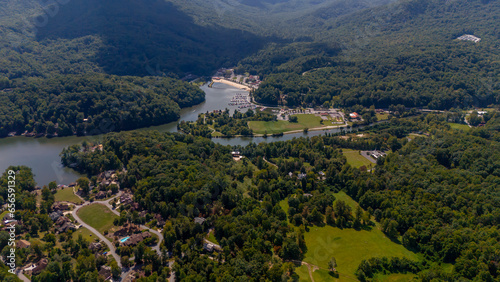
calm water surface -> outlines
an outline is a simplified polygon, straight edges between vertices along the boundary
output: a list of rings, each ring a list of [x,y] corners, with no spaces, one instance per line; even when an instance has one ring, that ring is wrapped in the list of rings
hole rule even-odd
[[[35,175],[35,180],[39,186],[45,185],[52,181],[56,181],[59,184],[69,184],[82,176],[73,170],[66,168],[61,165],[59,154],[64,148],[75,144],[79,144],[85,140],[96,142],[101,136],[94,136],[82,137],[70,136],[72,137],[50,138],[35,138],[17,137],[0,139],[0,172],[4,171],[11,165],[25,165],[31,167]],[[208,111],[230,109],[232,113],[238,106],[228,106],[229,102],[234,95],[243,91],[224,84],[216,83],[212,89],[206,85],[201,87],[206,94],[206,101],[198,105],[188,108],[182,109],[180,120],[191,121],[195,121],[200,113],[204,113]],[[263,142],[284,141],[303,136],[313,136],[323,134],[326,132],[334,133],[339,131],[334,129],[326,131],[312,131],[307,134],[300,133],[294,134],[286,134],[281,137],[233,138],[229,139],[217,138],[211,139],[215,142],[225,145],[246,145],[251,142],[258,143]],[[141,129],[138,130],[157,130],[161,132],[176,132],[177,121],[168,124]]]

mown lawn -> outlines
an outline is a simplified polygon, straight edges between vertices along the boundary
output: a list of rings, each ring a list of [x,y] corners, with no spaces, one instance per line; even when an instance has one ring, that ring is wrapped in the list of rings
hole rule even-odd
[[[79,235],[82,235],[83,239],[87,240],[89,242],[94,242],[95,238],[97,238],[98,237],[89,230],[86,228],[82,227],[74,232],[73,232],[72,236],[73,240],[74,240],[78,239]]]
[[[367,168],[371,165],[375,165],[366,158],[360,154],[358,150],[342,149],[343,154],[346,158],[347,159],[347,163],[349,164],[353,167],[358,168],[362,166],[366,166]]]
[[[215,237],[214,234],[214,232],[210,232],[207,238],[207,240],[213,243],[218,244],[219,244],[219,243]]]
[[[299,282],[306,282],[311,281],[308,270],[308,267],[305,265],[301,265],[301,266],[295,269],[295,273],[299,276]]]
[[[310,114],[297,114],[298,122],[294,123],[287,121],[250,121],[248,124],[255,134],[265,134],[263,133],[271,134],[284,132],[296,130],[302,130],[306,128],[312,128],[325,126],[320,123],[321,119],[320,117]]]
[[[381,114],[383,113],[376,113],[376,116],[378,121],[387,120],[389,116],[389,114],[387,113]]]
[[[55,201],[60,201],[71,202],[77,204],[83,203],[82,202],[82,201],[79,197],[74,194],[73,189],[72,187],[66,187],[68,188],[61,189],[56,192],[55,197]]]
[[[93,204],[88,206],[83,207],[78,211],[78,215],[83,221],[96,229],[103,234],[107,230],[111,229],[114,225],[113,222],[115,218],[118,218],[118,216],[114,214],[105,206],[101,204]]]
[[[470,127],[468,125],[464,124],[452,123],[448,123],[452,129],[460,130],[464,130],[465,131],[470,130]]]
[[[384,235],[377,226],[372,226],[371,230],[357,230],[350,228],[341,229],[331,226],[317,227],[310,227],[310,231],[305,233],[306,244],[308,249],[305,255],[304,261],[318,266],[327,272],[329,260],[335,256],[337,263],[337,270],[340,274],[341,278],[355,279],[355,271],[363,259],[367,259],[371,257],[406,257],[413,260],[418,260],[419,258],[416,254],[408,250],[401,245],[392,241]],[[343,200],[354,209],[357,203],[344,193],[340,192],[335,194],[336,200]]]

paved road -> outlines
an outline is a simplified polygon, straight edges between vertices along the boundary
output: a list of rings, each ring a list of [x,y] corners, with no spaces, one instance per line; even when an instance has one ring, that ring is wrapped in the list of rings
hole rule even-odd
[[[30,282],[30,278],[29,280],[22,272],[23,271],[19,269],[18,271],[17,269],[17,273],[16,273],[19,279],[25,282]]]
[[[140,225],[140,229],[147,230],[152,233],[158,236],[159,239],[157,245],[151,248],[153,249],[159,254],[157,255],[161,255],[160,246],[164,238],[162,234],[156,230],[155,230],[143,225]],[[122,192],[121,190],[116,196],[107,200],[103,201],[95,201],[106,206],[115,214],[119,216],[120,216],[120,214],[110,203],[113,199],[118,197],[121,196]]]
[[[75,205],[75,209],[71,213],[75,220],[93,233],[107,245],[110,251],[108,253],[112,255],[118,265],[122,270],[121,280],[125,280],[126,278],[133,269],[125,268],[122,266],[120,257],[116,253],[116,249],[114,245],[104,236],[94,228],[83,221],[77,214],[78,210],[83,207],[93,204],[99,204],[103,205],[107,207],[115,214],[119,216],[121,214],[109,203],[113,200],[121,196],[124,192],[120,191],[117,195],[109,199],[102,201],[95,201],[92,203],[86,202],[80,205],[72,203],[71,204]],[[158,244],[151,248],[157,251],[158,255],[161,255],[160,248],[161,243],[164,239],[162,233],[140,224],[140,229],[145,229],[157,235],[159,239]],[[18,276],[21,280],[25,281],[31,281],[22,274],[23,273],[19,273]],[[170,279],[173,281],[175,280],[175,273],[172,272]],[[173,266],[173,261],[172,263],[170,266]],[[80,199],[85,200],[80,197]],[[26,279],[24,280],[23,277]]]
[[[119,267],[122,268],[120,258],[116,253],[116,249],[114,245],[103,235],[101,233],[91,226],[85,223],[77,214],[78,210],[83,207],[86,206],[91,205],[88,203],[84,203],[86,204],[76,206],[72,213],[72,216],[83,226],[89,230],[93,233],[107,245],[110,250],[108,253],[112,255],[116,261]],[[98,203],[94,203],[92,204],[96,204]]]

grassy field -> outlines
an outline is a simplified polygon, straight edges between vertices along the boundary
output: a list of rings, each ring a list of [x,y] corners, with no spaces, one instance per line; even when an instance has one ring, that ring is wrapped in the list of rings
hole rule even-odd
[[[367,168],[371,165],[375,165],[366,158],[360,154],[358,150],[342,149],[343,154],[347,159],[347,163],[354,167],[358,168],[362,166],[366,166]]]
[[[384,114],[378,113],[376,113],[376,116],[378,121],[387,120],[389,116],[389,114],[385,113]]]
[[[213,232],[210,232],[207,238],[207,240],[213,243],[218,244],[219,244],[219,243],[215,237]]]
[[[304,261],[317,266],[325,270],[327,275],[328,263],[331,257],[335,257],[338,265],[337,268],[343,281],[344,280],[354,279],[354,272],[362,260],[372,257],[380,257],[384,256],[391,257],[406,257],[413,260],[418,260],[419,258],[416,254],[406,249],[401,245],[392,241],[383,234],[378,227],[374,227],[370,230],[362,230],[358,231],[350,228],[342,229],[329,226],[324,227],[312,227],[309,232],[305,232],[305,239],[308,250],[305,256]],[[343,192],[334,194],[337,200],[343,200],[354,209],[358,204]]]
[[[271,134],[284,132],[296,130],[302,130],[305,128],[313,128],[325,126],[320,123],[321,119],[320,117],[310,114],[297,114],[298,122],[293,123],[286,121],[268,121],[270,122],[262,121],[250,121],[248,124],[255,134],[261,134],[265,134],[263,133]]]
[[[81,227],[81,228],[75,231],[72,235],[73,240],[75,240],[80,236],[78,235],[82,235],[83,239],[87,240],[89,242],[94,242],[95,238],[97,238],[98,237],[89,230],[87,228]]]
[[[452,129],[460,130],[464,130],[465,131],[470,130],[470,127],[468,125],[464,124],[452,123],[448,123]]]
[[[70,202],[78,204],[82,203],[82,201],[79,197],[74,194],[73,189],[72,187],[66,187],[68,188],[61,189],[56,192],[55,197],[55,201],[63,201]]]
[[[310,277],[309,276],[308,267],[305,265],[301,265],[301,266],[295,269],[295,273],[299,276],[299,282],[302,282],[311,281]]]
[[[105,230],[108,230],[113,227],[113,220],[119,217],[114,214],[105,206],[101,204],[93,204],[88,206],[83,207],[78,211],[78,215],[83,221],[96,229],[101,233],[104,233]]]

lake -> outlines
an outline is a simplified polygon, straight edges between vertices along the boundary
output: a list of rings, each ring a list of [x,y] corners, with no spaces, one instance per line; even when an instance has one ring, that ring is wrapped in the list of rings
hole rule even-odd
[[[30,138],[21,136],[0,139],[0,171],[3,172],[11,165],[25,165],[31,167],[35,176],[35,180],[39,186],[47,185],[50,181],[55,181],[59,184],[68,184],[83,176],[73,170],[62,166],[59,155],[63,148],[73,145],[82,143],[85,139],[91,142],[97,142],[102,136],[87,136],[79,137],[75,136],[56,138]],[[206,84],[200,88],[206,93],[206,101],[198,105],[191,107],[182,109],[180,120],[191,121],[195,121],[200,113],[204,113],[208,111],[230,109],[232,113],[239,106],[229,106],[228,104],[233,96],[244,91],[221,83],[215,83],[211,89]],[[284,141],[303,136],[314,136],[324,134],[325,132],[334,133],[338,132],[338,129],[323,131],[311,131],[307,134],[302,133],[286,134],[280,137],[270,137],[266,138],[260,137],[251,138],[249,137],[233,138],[229,139],[223,138],[217,138],[211,139],[215,142],[224,145],[246,145],[251,142],[258,143],[263,142]],[[157,130],[161,132],[177,132],[177,121],[163,125],[140,129],[137,130]]]

